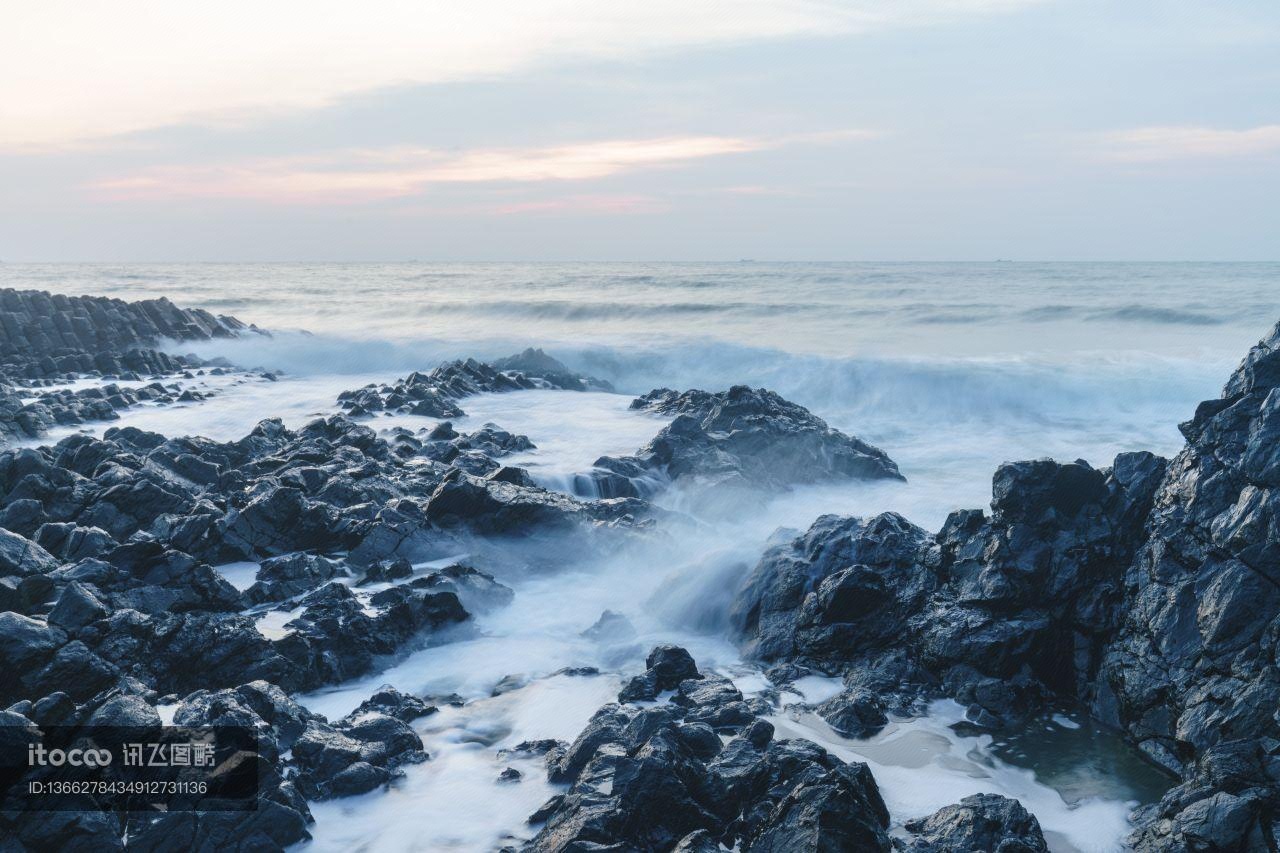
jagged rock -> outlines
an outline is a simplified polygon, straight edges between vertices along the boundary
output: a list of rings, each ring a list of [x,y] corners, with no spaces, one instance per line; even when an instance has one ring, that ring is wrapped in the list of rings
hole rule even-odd
[[[528,848],[533,851],[608,849],[649,851],[718,849],[718,845],[749,851],[813,849],[889,850],[887,810],[865,765],[846,765],[814,744],[801,741],[774,741],[772,725],[749,717],[731,730],[739,733],[722,748],[710,726],[684,717],[701,706],[674,703],[645,708],[609,704],[597,711],[579,737],[566,750],[549,752],[549,778],[570,785],[531,816],[530,823],[543,824]],[[681,661],[677,669],[688,672],[683,655],[666,651],[654,663]],[[696,689],[703,681],[685,679],[679,688]]]
[[[23,536],[0,527],[0,574],[22,576],[47,573],[58,567],[59,561],[41,546]]]
[[[562,364],[538,350],[527,351],[491,365],[470,359],[445,363],[427,374],[416,372],[390,385],[372,385],[339,394],[338,402],[353,416],[384,410],[436,418],[455,418],[464,415],[456,401],[477,394],[543,388],[570,390],[612,390],[607,383],[572,373]]]
[[[817,706],[817,712],[834,730],[847,737],[854,738],[865,738],[881,730],[888,722],[882,703],[874,694],[866,690],[845,690]]]
[[[300,789],[310,798],[321,799],[365,793],[388,782],[402,773],[401,765],[428,760],[420,738],[403,720],[377,712],[357,711],[331,727],[312,721],[292,746],[293,759],[300,771],[297,781]]]
[[[428,573],[409,582],[409,587],[434,592],[450,592],[457,595],[463,606],[470,613],[479,613],[503,607],[511,603],[515,592],[509,587],[495,580],[493,576],[469,566],[455,564]]]
[[[312,590],[319,584],[335,577],[348,575],[346,568],[339,562],[311,554],[297,553],[281,557],[269,558],[260,564],[255,583],[243,593],[245,600],[252,604],[283,601]]]
[[[376,712],[407,722],[435,713],[439,709],[420,698],[406,694],[390,686],[384,686],[361,703],[353,713],[355,717],[365,713]]]
[[[63,590],[48,617],[49,623],[68,631],[73,631],[91,623],[108,615],[108,608],[85,585],[72,581]]]
[[[1280,672],[1274,664],[1280,636],[1280,494],[1273,488],[1280,484],[1280,329],[1278,325],[1249,355],[1229,380],[1220,399],[1200,403],[1193,418],[1180,426],[1188,445],[1170,464],[1157,492],[1148,525],[1149,535],[1124,581],[1129,606],[1119,634],[1109,647],[1102,670],[1105,687],[1094,703],[1095,713],[1106,722],[1123,725],[1151,757],[1177,771],[1191,764],[1197,755],[1225,740],[1279,738]]]
[[[402,558],[394,558],[375,562],[366,567],[365,573],[357,585],[364,585],[376,583],[383,583],[411,577],[413,573],[413,567],[408,561]]]
[[[745,640],[747,653],[766,661],[792,657],[848,656],[867,648],[898,642],[910,617],[918,613],[938,585],[937,558],[924,531],[891,512],[867,520],[824,515],[802,536],[769,550],[745,580],[731,607],[731,622]]]
[[[721,394],[693,391],[680,395],[662,388],[634,402],[632,407],[677,414],[676,419],[633,457],[603,457],[595,462],[594,488],[598,494],[622,493],[621,480],[631,481],[635,494],[643,494],[648,488],[636,483],[644,477],[640,472],[656,472],[670,479],[693,478],[718,489],[734,487],[773,488],[838,479],[903,479],[895,463],[882,451],[858,439],[834,430],[814,414],[768,390],[736,386]]]
[[[364,605],[349,588],[339,583],[332,582],[302,599],[303,613],[285,625],[291,633],[273,643],[274,649],[302,671],[305,683],[316,685],[339,682],[371,671],[376,657],[396,654],[411,640],[423,633],[465,620],[468,615],[452,592],[428,593],[402,584],[379,593],[369,600],[377,609],[374,615],[367,613]]]
[[[0,440],[37,437],[52,427],[118,418],[116,411],[144,400],[165,401],[178,397],[158,383],[136,388],[113,384],[76,390],[65,388],[40,391],[42,381],[71,378],[78,375],[169,374],[203,363],[193,356],[174,356],[150,348],[162,339],[192,341],[234,337],[248,331],[260,331],[233,318],[213,315],[200,309],[179,309],[165,298],[131,303],[103,297],[74,296],[7,289],[0,290],[0,382],[19,385],[24,393],[14,393],[0,384]]]
[[[1274,839],[1274,823],[1280,808],[1280,745],[1271,740],[1234,740],[1209,747],[1189,770],[1183,782],[1166,793],[1159,802],[1138,810],[1135,822],[1139,827],[1127,841],[1138,853],[1153,853],[1177,850],[1268,850]]]
[[[914,836],[907,841],[897,840],[896,849],[910,853],[951,853],[955,851],[987,851],[991,853],[1047,853],[1048,848],[1037,820],[1016,801],[994,794],[979,794],[964,798],[957,804],[946,806],[927,818],[908,821],[904,828]]]
[[[689,653],[679,646],[665,644],[653,647],[646,660],[646,671],[630,680],[619,693],[618,702],[628,702],[654,700],[659,693],[678,688],[685,679],[703,679]]]
[[[563,390],[610,392],[614,390],[612,385],[605,381],[574,373],[565,365],[539,348],[529,348],[515,355],[496,360],[493,365],[498,371],[520,373],[527,377],[545,382],[547,386]]]

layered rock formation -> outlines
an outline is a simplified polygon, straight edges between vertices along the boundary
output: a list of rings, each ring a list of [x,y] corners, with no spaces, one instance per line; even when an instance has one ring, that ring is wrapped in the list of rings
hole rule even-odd
[[[165,298],[130,303],[106,297],[72,296],[7,289],[0,289],[0,372],[8,377],[33,379],[96,371],[109,375],[127,370],[154,373],[153,362],[163,366],[165,360],[148,350],[161,340],[196,341],[231,337],[252,328],[229,316],[215,316],[201,309],[180,309]]]
[[[171,355],[154,349],[161,341],[188,342],[233,337],[256,329],[230,317],[213,315],[201,309],[180,309],[164,298],[131,303],[104,297],[73,297],[42,292],[1,289],[0,294],[0,443],[38,436],[55,427],[117,418],[117,411],[143,401],[158,403],[200,399],[198,393],[156,382],[133,388],[111,384],[74,391],[69,389],[41,390],[51,383],[83,376],[114,377],[124,380],[167,376],[203,366],[207,363],[192,356]]]

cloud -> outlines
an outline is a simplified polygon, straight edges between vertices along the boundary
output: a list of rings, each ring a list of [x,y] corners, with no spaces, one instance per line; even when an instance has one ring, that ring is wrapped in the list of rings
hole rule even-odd
[[[321,108],[347,96],[380,88],[495,77],[523,72],[535,66],[584,60],[628,59],[657,51],[790,37],[847,34],[889,27],[937,24],[964,16],[1010,11],[1042,0],[717,0],[693,3],[677,0],[584,3],[578,0],[378,0],[358,4],[347,0],[221,0],[217,3],[172,0],[10,0],[0,35],[0,150],[41,151],[181,123],[240,123],[285,112]]]
[[[104,197],[116,199],[235,198],[284,203],[313,202],[359,202],[418,195],[434,184],[564,182],[598,179],[633,170],[675,165],[700,159],[777,147],[777,142],[720,136],[680,136],[649,139],[611,140],[524,149],[507,148],[449,152],[403,146],[345,151],[302,157],[267,158],[217,165],[176,165],[152,167],[136,173],[94,182],[89,188]]]
[[[1156,126],[1108,132],[1094,138],[1103,158],[1116,161],[1140,163],[1196,159],[1235,158],[1269,154],[1280,151],[1280,123],[1241,130],[1191,126]]]

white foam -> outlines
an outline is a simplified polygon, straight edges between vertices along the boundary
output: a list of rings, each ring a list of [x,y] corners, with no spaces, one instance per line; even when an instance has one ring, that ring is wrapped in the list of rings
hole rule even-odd
[[[213,566],[215,570],[234,587],[239,591],[245,591],[255,583],[259,566],[257,562],[243,561]]]

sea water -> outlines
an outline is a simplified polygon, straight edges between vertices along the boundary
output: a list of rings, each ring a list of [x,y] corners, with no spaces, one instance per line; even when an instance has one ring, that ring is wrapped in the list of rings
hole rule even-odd
[[[612,381],[618,394],[529,391],[467,398],[455,426],[465,432],[489,422],[529,436],[538,448],[512,457],[546,487],[564,489],[600,455],[632,452],[660,429],[665,419],[629,410],[630,397],[655,387],[723,389],[734,383],[768,387],[889,452],[908,482],[832,484],[757,495],[740,506],[605,558],[566,556],[552,571],[487,566],[517,592],[511,606],[480,615],[466,629],[360,680],[302,698],[313,710],[338,718],[385,682],[422,695],[458,694],[465,702],[417,722],[432,760],[412,767],[390,791],[314,805],[313,850],[486,850],[530,834],[523,819],[553,792],[537,760],[498,754],[524,739],[572,738],[658,641],[686,645],[703,668],[724,672],[750,694],[766,684],[730,643],[725,617],[734,585],[781,529],[801,530],[823,513],[867,515],[891,509],[933,531],[951,510],[987,504],[992,473],[1002,461],[1045,456],[1107,465],[1117,452],[1144,449],[1171,456],[1182,444],[1176,425],[1219,388],[1241,356],[1280,316],[1280,264],[415,264],[117,265],[0,266],[0,285],[135,299],[167,296],[182,305],[231,314],[274,331],[272,336],[174,347],[284,372],[277,379],[201,377],[218,394],[204,403],[127,409],[119,422],[71,427],[96,433],[118,424],[224,440],[238,438],[263,417],[280,416],[292,427],[336,411],[337,393],[460,357],[492,358],[539,345],[577,370]],[[809,737],[846,759],[869,761],[897,825],[979,790],[1015,796],[1038,816],[1055,851],[1117,850],[1131,806],[1157,798],[1166,781],[1106,734],[1062,714],[1003,739],[965,734],[955,703],[937,703],[926,717],[898,721],[867,742],[841,738],[815,716],[793,706],[772,718],[781,736]],[[580,636],[607,608],[624,614],[636,625],[637,637],[605,645]],[[791,702],[820,701],[840,685],[818,676],[798,683]],[[374,428],[433,426],[430,419],[400,416],[372,418]],[[697,512],[699,507],[677,487],[659,498],[668,508]],[[525,774],[517,785],[494,782],[506,765]],[[597,676],[557,675],[564,667],[598,667]],[[510,675],[523,685],[495,696],[492,688]],[[253,568],[237,564],[227,570],[242,585]]]

